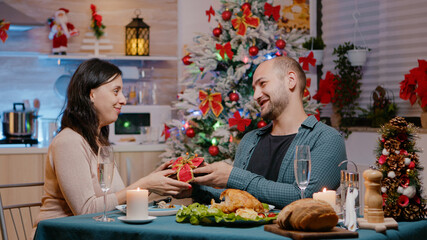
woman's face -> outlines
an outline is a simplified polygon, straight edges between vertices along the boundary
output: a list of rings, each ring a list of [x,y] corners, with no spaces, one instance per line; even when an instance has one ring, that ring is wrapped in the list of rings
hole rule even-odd
[[[107,83],[102,85],[97,88],[91,90],[90,94],[90,98],[93,103],[99,119],[99,126],[100,128],[108,125],[116,121],[121,110],[121,107],[127,103],[122,91],[123,87],[122,77],[119,75],[113,77],[113,80],[108,80]]]

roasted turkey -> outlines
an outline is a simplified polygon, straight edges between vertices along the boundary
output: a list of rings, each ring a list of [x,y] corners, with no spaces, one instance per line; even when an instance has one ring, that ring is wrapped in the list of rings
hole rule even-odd
[[[216,208],[220,210],[225,213],[229,213],[236,212],[237,210],[242,208],[251,209],[258,213],[262,213],[266,211],[263,206],[263,204],[248,192],[236,189],[227,189],[221,193],[220,198],[222,202],[218,204],[212,198],[211,203],[211,208]]]

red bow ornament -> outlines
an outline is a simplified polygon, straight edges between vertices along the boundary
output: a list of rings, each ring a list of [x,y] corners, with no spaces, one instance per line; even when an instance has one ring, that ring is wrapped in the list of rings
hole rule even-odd
[[[232,20],[232,24],[235,30],[236,28],[237,30],[237,34],[240,35],[244,36],[246,33],[248,25],[249,26],[255,28],[259,26],[259,23],[260,21],[258,17],[252,17],[252,13],[249,8],[245,8],[245,9],[242,16],[241,17],[237,16],[236,18]]]
[[[313,66],[314,67],[316,62],[316,58],[315,60],[312,50],[307,57],[300,57],[299,59],[299,63],[303,63],[302,69],[306,71],[310,70],[309,69],[309,64]]]
[[[164,129],[161,135],[161,136],[165,136],[165,140],[167,140],[170,136],[170,127],[168,127],[165,123],[164,125]]]
[[[227,54],[228,58],[231,60],[234,54],[231,48],[231,46],[230,42],[228,42],[223,46],[220,44],[216,44],[216,49],[219,50],[219,53],[224,60],[225,58],[225,54]]]
[[[222,98],[221,93],[207,93],[206,91],[200,90],[199,93],[199,98],[201,102],[199,106],[199,108],[202,112],[204,117],[207,113],[211,109],[215,116],[218,117],[221,113],[223,111],[223,107],[221,103],[222,102]]]
[[[5,22],[3,18],[3,20],[0,20],[0,38],[4,44],[8,37],[8,35],[6,31],[9,30],[10,24],[9,22]]]
[[[194,179],[193,170],[194,169],[198,167],[204,160],[204,158],[200,157],[190,156],[186,156],[188,157],[180,157],[173,162],[172,165],[172,170],[175,170],[177,177],[178,180],[184,182],[189,182]]]
[[[264,10],[264,15],[269,17],[272,16],[276,22],[280,17],[280,5],[276,6],[273,6],[268,3],[265,3],[264,7],[265,11]]]
[[[208,22],[210,22],[211,18],[211,15],[215,16],[215,12],[212,7],[211,5],[209,10],[206,10],[206,16],[210,17],[208,18]]]
[[[245,131],[245,128],[250,125],[251,121],[251,119],[245,119],[241,118],[240,113],[237,111],[233,114],[234,118],[230,118],[229,121],[229,126],[231,127],[235,125],[237,125],[237,129],[241,132]]]

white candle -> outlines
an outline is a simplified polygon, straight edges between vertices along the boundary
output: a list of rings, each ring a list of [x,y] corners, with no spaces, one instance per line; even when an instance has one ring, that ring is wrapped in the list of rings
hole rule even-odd
[[[313,199],[322,200],[327,202],[334,208],[335,208],[336,202],[336,191],[332,190],[328,190],[325,188],[324,187],[323,192],[318,192],[313,194]]]
[[[148,190],[140,189],[139,188],[135,190],[127,190],[126,194],[127,200],[127,209],[126,211],[128,220],[136,220],[147,219],[148,217]]]

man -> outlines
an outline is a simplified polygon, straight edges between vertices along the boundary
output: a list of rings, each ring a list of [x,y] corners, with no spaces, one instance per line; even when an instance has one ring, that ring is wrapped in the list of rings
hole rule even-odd
[[[65,55],[67,50],[68,40],[71,36],[76,36],[79,34],[78,30],[74,26],[74,25],[68,22],[67,14],[70,10],[63,8],[59,8],[55,13],[55,18],[50,24],[51,31],[49,35],[49,40],[53,40],[53,44],[52,52],[56,55],[61,53],[61,55]]]
[[[345,144],[341,135],[334,129],[316,120],[314,116],[308,117],[304,110],[302,99],[306,83],[306,77],[299,64],[290,57],[280,57],[261,63],[254,73],[253,80],[254,98],[261,107],[261,116],[272,121],[268,126],[247,133],[240,142],[233,166],[222,162],[207,164],[193,171],[197,176],[193,182],[199,184],[194,186],[192,195],[195,201],[202,202],[208,198],[218,198],[222,190],[217,188],[233,188],[248,191],[262,202],[274,205],[281,208],[296,200],[301,199],[301,193],[295,181],[294,172],[294,163],[296,145],[309,145],[311,152],[311,174],[309,184],[305,192],[305,197],[311,197],[313,193],[319,191],[323,188],[335,189],[339,186],[340,176],[339,163],[346,159]]]

